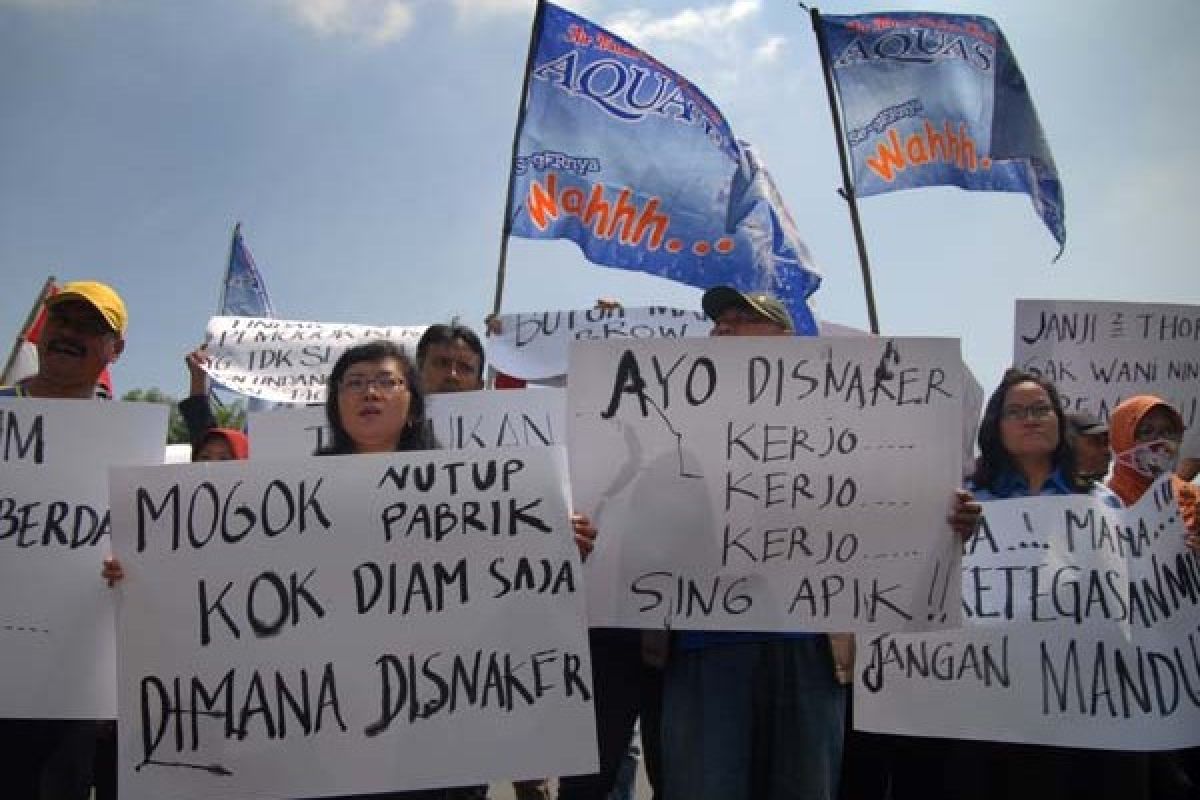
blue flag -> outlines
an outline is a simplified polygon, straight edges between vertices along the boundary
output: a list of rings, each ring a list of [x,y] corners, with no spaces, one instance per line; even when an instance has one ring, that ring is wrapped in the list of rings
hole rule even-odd
[[[239,222],[234,229],[228,263],[218,311],[218,316],[237,316],[270,318],[275,316],[265,285],[252,256],[245,244],[241,232],[241,226]],[[251,411],[268,410],[274,404],[258,398],[248,398],[247,409]],[[235,391],[229,387],[214,381],[214,385],[229,391]],[[220,399],[210,391],[211,396],[220,404]]]
[[[788,305],[800,333],[816,333],[816,324],[805,300],[818,288],[821,279],[768,173],[745,143],[737,141],[719,109],[689,81],[650,56],[590,21],[545,2],[535,34],[535,52],[513,174],[513,207],[508,210],[512,235],[531,238],[574,240],[588,260],[598,264],[648,273],[702,288],[725,284],[747,292],[770,292]]]
[[[234,230],[229,261],[227,269],[218,312],[219,316],[274,317],[274,312],[265,285],[254,261],[243,239],[239,223]]]
[[[1018,65],[999,27],[988,17],[914,12],[890,12],[852,16],[820,16],[841,103],[857,196],[868,196],[896,190],[935,185],[953,185],[970,190],[1022,192],[1030,196],[1036,210],[1062,249],[1066,238],[1062,189],[1055,165]]]

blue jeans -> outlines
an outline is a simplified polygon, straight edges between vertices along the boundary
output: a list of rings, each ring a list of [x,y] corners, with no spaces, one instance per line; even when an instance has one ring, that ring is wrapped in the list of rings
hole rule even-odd
[[[746,643],[724,644],[672,652],[665,679],[662,734],[664,782],[667,800],[835,800],[841,764],[845,713],[845,688],[835,682],[827,636],[813,636],[798,638],[772,638]]]

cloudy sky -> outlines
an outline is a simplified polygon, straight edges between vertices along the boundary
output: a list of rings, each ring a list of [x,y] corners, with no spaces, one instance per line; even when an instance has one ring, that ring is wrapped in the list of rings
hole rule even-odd
[[[186,389],[182,355],[199,341],[216,304],[233,224],[240,220],[280,317],[345,322],[419,325],[458,316],[479,328],[493,298],[507,167],[533,5],[527,0],[0,0],[0,333],[14,336],[45,277],[103,279],[123,291],[132,317],[127,353],[115,373],[118,389],[157,386],[177,395]],[[882,328],[887,334],[961,336],[967,360],[986,387],[994,384],[1011,353],[1013,299],[1023,297],[1200,303],[1200,287],[1191,238],[1199,221],[1192,184],[1200,174],[1200,112],[1195,101],[1200,3],[1160,0],[1134,18],[1128,4],[937,0],[887,6],[991,15],[1005,31],[1028,80],[1065,187],[1068,238],[1065,256],[1051,264],[1057,248],[1024,196],[925,188],[861,201]],[[809,18],[794,0],[565,0],[562,4],[629,38],[692,80],[723,110],[737,135],[757,144],[826,278],[814,306],[828,320],[866,328],[866,309],[848,216],[835,190],[841,179]],[[588,265],[571,243],[512,240],[503,307],[505,312],[588,307],[602,294],[636,305],[665,303],[698,308],[700,291],[644,276]],[[827,14],[880,10],[866,2],[829,2]]]

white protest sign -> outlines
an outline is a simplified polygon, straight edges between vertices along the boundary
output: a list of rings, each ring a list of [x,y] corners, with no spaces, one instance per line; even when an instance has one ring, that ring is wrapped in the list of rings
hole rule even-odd
[[[859,641],[855,699],[856,728],[880,732],[1122,750],[1160,750],[1200,745],[1200,558],[1184,547],[1184,529],[1168,483],[1153,486],[1134,509],[1116,510],[1085,496],[1018,499],[985,503],[986,525],[964,555],[962,581],[963,629],[936,633],[887,635]]]
[[[565,391],[561,389],[525,389],[521,390],[473,391],[426,395],[426,417],[440,447],[450,449],[471,449],[514,446],[541,446],[565,443]],[[251,438],[250,456],[254,459],[275,459],[301,457],[313,454],[316,449],[332,441],[323,406],[250,412],[247,427]]]
[[[1014,363],[1043,375],[1054,382],[1068,411],[1089,411],[1105,421],[1122,400],[1138,394],[1154,394],[1166,400],[1182,414],[1186,428],[1183,453],[1200,456],[1200,306],[1141,303],[1095,302],[1021,299],[1015,303]]]
[[[324,401],[326,380],[338,358],[348,348],[366,342],[383,339],[394,341],[415,361],[415,348],[426,326],[375,326],[245,317],[212,317],[206,329],[206,343],[210,360],[206,371],[216,381],[231,390],[247,396],[274,402],[295,403],[319,403]]]
[[[589,514],[601,533],[588,564],[589,618],[593,625],[653,628],[771,630],[920,630],[956,624],[959,548],[946,520],[959,481],[962,404],[961,359],[957,340],[775,337],[579,343],[572,348],[568,408],[572,485],[577,509]]]
[[[582,310],[514,313],[499,316],[500,333],[487,335],[487,351],[491,365],[496,369],[511,376],[532,381],[546,379],[566,374],[568,365],[568,349],[571,342],[616,339],[678,338],[707,336],[713,324],[702,312],[662,307],[614,308],[597,308]]]
[[[0,399],[0,610],[0,717],[100,719],[116,716],[112,596],[100,577],[102,561],[110,550],[107,481],[107,465],[162,463],[168,407],[159,404],[62,400]]]
[[[579,558],[569,525],[563,450],[543,447],[463,452],[423,452],[113,470],[113,543],[127,575],[118,588],[120,778],[123,798],[302,797],[453,785],[594,771],[598,766]]]

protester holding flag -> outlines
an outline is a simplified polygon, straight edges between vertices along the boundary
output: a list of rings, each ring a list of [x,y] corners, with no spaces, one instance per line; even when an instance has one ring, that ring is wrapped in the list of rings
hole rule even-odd
[[[123,352],[128,316],[123,300],[112,287],[96,281],[77,281],[64,284],[59,291],[45,300],[45,322],[38,341],[38,371],[12,386],[0,388],[0,397],[88,399],[109,397],[98,388],[100,376]],[[6,766],[3,775],[6,796],[44,800],[87,800],[95,773],[115,774],[115,748],[109,749],[96,761],[99,741],[112,742],[111,721],[44,719],[0,719],[0,747]]]

